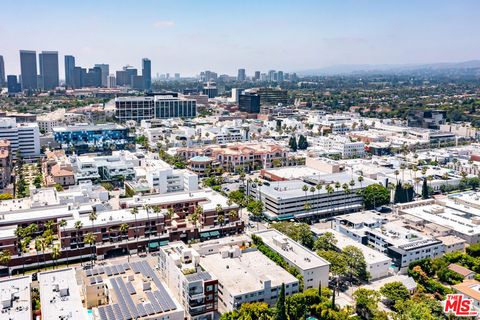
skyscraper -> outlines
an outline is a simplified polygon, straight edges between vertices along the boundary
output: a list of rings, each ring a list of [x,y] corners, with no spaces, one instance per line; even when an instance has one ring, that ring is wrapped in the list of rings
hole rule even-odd
[[[254,80],[255,81],[259,81],[260,79],[260,71],[255,71]]]
[[[246,74],[245,69],[241,68],[243,69],[238,69],[238,73],[237,80],[240,81],[245,81],[246,79]]]
[[[97,67],[101,69],[101,86],[103,87],[107,87],[107,82],[109,74],[109,65],[107,64],[95,64],[95,67]]]
[[[8,92],[11,96],[12,95],[21,91],[21,87],[17,80],[17,76],[15,75],[9,75],[7,76]]]
[[[58,51],[42,51],[39,55],[40,72],[40,76],[42,80],[43,87],[41,88],[44,90],[51,90],[59,86],[59,72],[58,55]]]
[[[277,81],[279,82],[283,82],[284,80],[284,76],[283,71],[278,71],[277,74]]]
[[[150,91],[151,89],[151,60],[150,60],[147,58],[143,58],[142,61],[142,73],[144,84],[144,90]]]
[[[5,87],[6,83],[5,78],[5,72],[4,61],[3,56],[0,55],[0,88],[3,87]]]
[[[22,90],[37,90],[37,70],[36,51],[24,50],[20,50],[21,75],[21,84]]]
[[[65,55],[65,79],[66,87],[69,88],[74,88],[74,74],[75,64],[75,60],[74,56],[69,55]]]

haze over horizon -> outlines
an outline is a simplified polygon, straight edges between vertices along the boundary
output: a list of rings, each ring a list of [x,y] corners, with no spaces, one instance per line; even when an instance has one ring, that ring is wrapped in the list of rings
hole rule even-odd
[[[152,59],[152,73],[180,73],[184,75],[194,75],[205,69],[235,75],[238,68],[245,68],[249,76],[256,70],[266,71],[270,69],[297,71],[340,65],[353,65],[408,64],[468,61],[480,58],[480,43],[472,38],[472,34],[480,28],[480,21],[476,18],[480,2],[472,0],[450,1],[423,1],[381,2],[370,0],[350,0],[339,2],[304,0],[298,1],[244,1],[237,3],[218,1],[174,1],[154,0],[117,2],[112,0],[99,1],[87,0],[80,5],[61,1],[40,2],[27,0],[20,2],[8,1],[2,5],[0,15],[0,55],[4,55],[6,74],[20,74],[19,50],[59,51],[60,73],[63,79],[63,55],[75,55],[77,66],[90,67],[97,63],[109,63],[111,74],[128,63],[140,69],[142,57]]]

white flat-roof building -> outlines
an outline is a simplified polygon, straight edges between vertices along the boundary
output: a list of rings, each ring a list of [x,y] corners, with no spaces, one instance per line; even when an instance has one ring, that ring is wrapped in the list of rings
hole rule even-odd
[[[267,229],[255,233],[255,235],[262,239],[263,243],[283,257],[288,264],[296,268],[303,277],[304,285],[304,289],[313,288],[318,288],[320,283],[324,287],[328,286],[329,272],[330,263],[306,248],[280,232],[274,229]]]
[[[4,139],[9,141],[11,145],[11,150],[13,158],[16,158],[18,151],[22,157],[34,157],[40,155],[40,137],[39,128],[37,123],[17,123],[15,118],[0,118],[0,139]]]
[[[31,287],[31,283],[32,281],[30,276],[25,276],[21,277],[9,278],[0,279],[0,318],[7,320],[31,320],[33,314],[32,310]]]
[[[385,254],[392,259],[393,266],[400,271],[406,271],[410,263],[425,258],[435,258],[444,254],[444,246],[442,242],[426,235],[406,226],[401,220],[389,221],[386,217],[374,212],[358,212],[351,214],[340,216],[335,219],[335,230],[349,237],[358,242],[371,247]]]
[[[228,312],[239,308],[243,303],[264,302],[271,306],[273,306],[277,300],[281,287],[282,283],[285,284],[285,294],[288,295],[299,292],[299,280],[258,251],[242,251],[239,246],[235,245],[221,248],[217,253],[209,254],[201,257],[200,261],[200,265],[214,275],[219,280],[219,312]]]
[[[40,295],[42,318],[47,319],[59,319],[82,320],[88,319],[87,309],[83,307],[82,303],[80,286],[77,283],[75,270],[71,267],[66,269],[59,269],[51,271],[42,272],[38,274],[38,278],[40,290]]]
[[[367,266],[367,270],[370,275],[372,280],[374,280],[385,277],[389,275],[389,269],[391,265],[392,260],[384,254],[367,246],[357,242],[345,235],[344,235],[337,231],[332,229],[321,229],[311,228],[312,231],[317,237],[327,232],[332,233],[337,241],[336,247],[341,250],[348,246],[353,246],[361,250],[364,256]]]

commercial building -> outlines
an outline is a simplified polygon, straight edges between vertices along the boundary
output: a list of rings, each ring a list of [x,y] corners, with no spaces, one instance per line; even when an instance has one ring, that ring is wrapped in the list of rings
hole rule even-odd
[[[369,273],[371,280],[375,280],[389,276],[389,269],[391,265],[392,260],[383,253],[379,251],[373,249],[354,240],[343,234],[332,229],[318,229],[311,227],[312,231],[316,237],[320,236],[328,232],[329,233],[333,234],[336,241],[335,246],[338,250],[342,250],[348,246],[353,246],[360,249],[365,259],[366,265],[366,269]]]
[[[321,285],[323,287],[327,287],[328,285],[330,263],[306,248],[280,232],[274,229],[267,229],[253,233],[257,236],[260,237],[264,244],[277,253],[286,261],[288,265],[292,266],[297,269],[303,278],[304,285],[304,289],[317,288]]]
[[[40,155],[40,135],[38,125],[35,123],[17,123],[15,118],[0,118],[0,139],[8,140],[10,142],[10,146],[13,158],[16,159],[18,153],[23,157],[35,157]]]
[[[117,119],[122,122],[130,120],[134,120],[138,122],[142,120],[146,120],[155,118],[164,119],[179,117],[191,118],[196,116],[196,102],[194,99],[190,99],[183,97],[176,97],[172,95],[156,95],[153,97],[121,97],[115,99],[115,114]]]
[[[83,320],[88,318],[87,309],[83,307],[80,292],[80,288],[76,281],[75,271],[72,267],[65,269],[60,269],[38,273],[38,275],[41,309],[42,317],[46,319],[60,319]]]
[[[259,113],[260,111],[260,96],[257,94],[250,92],[245,91],[239,95],[238,103],[239,105],[239,110],[243,112],[252,113]]]
[[[361,210],[364,198],[358,192],[369,185],[377,183],[376,181],[366,178],[360,183],[357,175],[345,172],[339,173],[306,176],[301,179],[295,179],[284,181],[266,182],[261,185],[251,181],[247,185],[247,193],[257,199],[264,203],[264,215],[271,220],[282,220],[295,218],[300,219],[312,219],[316,220],[341,214]],[[296,167],[290,167],[285,170],[295,171]],[[327,185],[333,188],[332,192],[328,192]],[[316,185],[322,185],[321,189],[317,190]],[[304,186],[308,187],[307,192],[303,190]],[[310,190],[313,186],[314,192]]]
[[[127,65],[120,71],[116,71],[116,82],[118,86],[129,86],[129,88],[132,84],[132,76],[137,76],[137,69]]]
[[[469,244],[480,243],[480,207],[479,194],[475,191],[469,191],[450,195],[435,200],[419,201],[399,205],[396,211],[406,219],[410,221],[410,215],[419,219],[414,223],[416,227],[439,236],[453,235],[464,240]],[[439,226],[443,229],[442,233],[433,231],[439,230]]]
[[[238,69],[238,74],[237,79],[238,81],[242,81],[242,82],[246,80],[246,74],[245,69]]]
[[[103,87],[107,87],[107,80],[110,73],[109,70],[109,64],[95,64],[95,66],[93,67],[100,68],[101,72],[101,86]]]
[[[203,270],[199,264],[200,260],[200,255],[193,249],[188,247],[185,243],[178,241],[169,244],[160,248],[158,259],[158,263],[161,275],[169,287],[174,293],[176,297],[188,313],[187,318],[195,320],[213,320],[218,307],[218,281],[211,273]]]
[[[15,75],[8,75],[7,78],[7,87],[9,95],[13,95],[17,93],[21,92],[21,85],[17,80],[17,76]]]
[[[59,86],[59,72],[58,55],[58,51],[42,51],[39,55],[40,76],[41,80],[42,88],[44,90],[50,90],[54,89]]]
[[[71,55],[67,55],[64,57],[65,75],[65,84],[67,88],[74,88],[75,86],[74,78],[75,66],[75,57]]]
[[[285,270],[280,267],[260,252],[253,248],[249,247],[251,239],[245,236],[237,236],[204,242],[194,246],[197,249],[197,245],[201,251],[200,265],[218,279],[219,307],[219,312],[228,312],[239,308],[244,303],[263,302],[271,306],[276,303],[282,284],[285,284],[285,294],[288,296],[293,294],[299,292],[299,280]]]
[[[288,103],[288,99],[287,90],[280,89],[274,88],[263,87],[261,88],[253,89],[254,92],[260,96],[260,104],[263,105],[271,105],[286,104]],[[276,81],[280,81],[278,78],[278,73]],[[282,76],[283,78],[283,74],[282,72]]]
[[[11,320],[33,320],[31,286],[32,281],[30,276],[21,276],[23,277],[5,278],[0,279],[0,295],[1,303],[0,318]]]
[[[417,127],[429,129],[440,129],[440,125],[446,124],[446,110],[411,110],[408,115],[408,127]]]
[[[218,89],[216,83],[211,81],[207,81],[209,82],[204,83],[202,91],[203,94],[208,96],[208,98],[216,98],[214,97],[218,96]]]
[[[115,99],[115,116],[120,122],[124,122],[129,120],[133,120],[138,123],[142,121],[155,118],[154,97],[120,97]]]
[[[335,229],[339,232],[362,244],[367,245],[385,254],[392,259],[392,267],[401,272],[405,272],[410,264],[415,261],[426,258],[437,258],[445,253],[444,245],[441,241],[425,235],[409,227],[399,220],[390,221],[385,217],[375,212],[358,212],[337,217],[335,220]]]
[[[36,51],[20,50],[21,77],[21,84],[22,90],[37,90],[37,64]]]
[[[115,151],[112,155],[102,156],[90,156],[86,155],[82,156],[72,156],[70,159],[75,179],[75,183],[86,180],[95,181],[99,180],[109,182],[122,182],[126,180],[132,180],[135,176],[134,163],[125,156],[124,151]]]
[[[77,270],[77,275],[81,276],[82,286],[82,296],[85,308],[91,309],[94,319],[106,320],[129,319],[161,319],[184,320],[184,311],[181,305],[173,297],[171,292],[161,280],[158,274],[146,259],[131,259],[122,259],[110,260],[101,266],[85,270]]]
[[[6,79],[5,68],[4,59],[2,55],[0,55],[0,88],[5,87],[6,85]]]
[[[81,154],[89,152],[110,152],[113,150],[117,150],[128,149],[132,147],[134,142],[134,137],[129,134],[129,129],[123,126],[115,124],[100,124],[96,125],[83,125],[60,127],[52,128],[54,140],[61,145],[64,150]]]
[[[152,82],[151,71],[151,60],[147,58],[143,58],[142,61],[142,75],[144,83],[143,86],[144,90],[150,91],[151,89]]]

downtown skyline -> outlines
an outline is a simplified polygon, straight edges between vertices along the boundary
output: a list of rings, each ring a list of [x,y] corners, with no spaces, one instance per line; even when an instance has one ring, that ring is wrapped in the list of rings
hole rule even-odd
[[[190,1],[151,1],[114,3],[110,1],[96,2],[88,1],[80,8],[67,3],[54,1],[47,4],[30,1],[3,4],[0,16],[0,41],[2,45],[0,55],[4,55],[6,74],[20,74],[19,50],[58,51],[60,56],[74,55],[79,65],[109,64],[112,70],[119,70],[123,66],[129,64],[139,68],[142,57],[149,57],[152,61],[152,73],[179,73],[186,76],[194,76],[204,69],[234,75],[238,68],[245,68],[248,76],[256,70],[282,69],[289,72],[347,64],[399,64],[453,62],[479,59],[480,44],[471,40],[471,31],[480,28],[480,23],[474,17],[480,6],[476,1],[460,1],[463,5],[446,1],[424,1],[420,3],[409,1],[392,4],[362,0],[337,3],[310,1],[291,2],[281,1],[244,2],[237,4],[209,1],[202,4]],[[20,20],[15,13],[20,11],[24,14]],[[60,75],[64,74],[63,63],[60,63]],[[44,36],[38,36],[38,27],[43,31]]]

